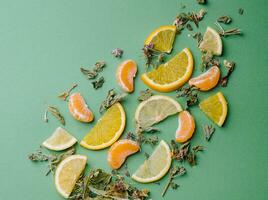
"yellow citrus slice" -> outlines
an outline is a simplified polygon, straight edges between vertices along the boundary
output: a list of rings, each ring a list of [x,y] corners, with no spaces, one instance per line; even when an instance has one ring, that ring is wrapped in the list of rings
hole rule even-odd
[[[171,52],[172,48],[176,33],[176,26],[170,25],[166,25],[168,26],[162,26],[154,30],[146,39],[144,43],[146,45],[152,44],[153,45],[153,49],[157,51],[169,53]]]
[[[215,55],[221,55],[222,53],[222,41],[220,36],[218,32],[212,28],[211,27],[207,27],[206,31],[203,37],[203,39],[199,46],[199,48],[206,51],[211,52]]]
[[[112,145],[119,138],[123,132],[125,127],[126,118],[124,109],[120,103],[116,103],[107,110],[103,116],[99,119],[97,123],[83,139],[80,144],[82,146],[89,149],[96,150],[105,148]]]
[[[192,55],[189,49],[185,48],[180,52],[164,64],[162,64],[155,69],[142,75],[141,78],[146,85],[155,90],[162,92],[169,92],[179,88],[180,87],[185,83],[188,81],[191,76],[193,69],[194,63]]]
[[[179,103],[173,99],[167,96],[161,95],[155,95],[140,103],[137,108],[135,114],[135,120],[138,126],[146,129],[170,116],[182,111],[182,109]]]
[[[146,160],[144,162],[137,170],[132,176],[132,178],[138,182],[145,183],[153,182],[158,180],[162,178],[168,171],[171,165],[171,154],[170,149],[167,143],[166,142],[162,140],[158,146],[156,148],[150,157]]]
[[[72,192],[77,181],[79,177],[85,168],[87,161],[87,157],[82,155],[72,155],[63,160],[58,166],[55,173],[55,182],[56,188],[61,195],[66,198],[68,198]]]
[[[56,151],[59,151],[64,150],[71,147],[72,146],[77,142],[76,138],[74,137],[70,134],[64,129],[60,127],[58,127],[51,136],[42,143],[42,145],[48,149]]]
[[[221,92],[219,92],[214,95],[213,95],[202,101],[199,105],[200,109],[213,121],[219,126],[221,127],[223,124],[226,118],[228,109],[226,100],[225,99],[225,98]]]

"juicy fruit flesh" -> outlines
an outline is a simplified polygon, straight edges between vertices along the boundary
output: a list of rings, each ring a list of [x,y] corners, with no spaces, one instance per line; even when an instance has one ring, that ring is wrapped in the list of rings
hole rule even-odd
[[[55,173],[57,187],[58,191],[60,189],[59,193],[60,192],[66,199],[67,196],[68,198],[71,193],[74,187],[76,182],[83,171],[85,167],[86,163],[86,157],[82,156],[80,157],[82,158],[77,158],[80,155],[76,155],[68,157],[66,159],[72,159],[65,163],[63,166],[59,165],[56,171],[56,175]],[[63,160],[62,162],[63,164],[65,160]],[[70,158],[75,158],[77,159],[73,159]]]
[[[179,126],[176,132],[176,141],[182,143],[186,142],[187,141],[192,137],[195,130],[195,123],[194,119],[191,114],[187,111],[183,111],[179,113],[178,122],[179,120]]]
[[[153,49],[157,51],[171,53],[169,52],[173,49],[172,48],[176,33],[176,27],[174,26],[162,26],[152,32],[148,37],[145,42],[146,45],[153,44]]]
[[[141,103],[137,108],[135,116],[137,124],[142,128],[147,128],[152,126],[152,125],[157,123],[163,120],[169,116],[173,115],[181,111],[181,108],[179,104],[174,100],[168,97],[159,95],[156,95]]]
[[[153,153],[137,170],[132,177],[134,179],[137,181],[146,183],[147,182],[152,182],[158,180],[164,176],[168,171],[170,167],[171,161],[170,149],[169,148],[167,144],[162,140],[158,146],[156,148]]]
[[[137,66],[135,62],[132,60],[129,60],[125,61],[121,64],[119,66],[116,73],[118,82],[120,86],[121,86],[124,91],[129,92],[133,92],[134,88],[134,78],[136,74],[137,70]]]
[[[209,97],[201,102],[199,105],[200,109],[213,121],[220,126],[222,126],[225,120],[227,113],[227,103],[224,97],[221,92],[218,92],[218,93],[214,95]]]
[[[207,91],[213,88],[217,85],[220,78],[220,70],[217,66],[213,66],[206,72],[196,77],[190,79],[189,81],[189,85],[192,86],[196,86],[199,90],[203,91]]]
[[[89,109],[83,98],[80,93],[75,93],[70,96],[69,105],[69,110],[72,116],[76,119],[83,122],[90,122],[94,119],[93,114]]]
[[[44,146],[49,149],[54,150],[63,150],[68,148],[73,145],[76,141],[77,140],[64,129],[60,127],[58,127],[54,132],[51,137],[47,139],[47,140],[43,142],[43,146]],[[70,143],[69,147],[64,145],[68,143]],[[72,143],[69,142],[71,141]]]
[[[168,84],[176,81],[180,78],[183,77],[187,69],[188,63],[188,59],[187,55],[184,51],[176,55],[170,60],[166,63],[161,65],[156,69],[152,71],[147,73],[147,76],[156,83],[163,85],[164,84]]]
[[[218,33],[213,29],[209,27],[208,27],[204,35],[203,40],[200,44],[200,48],[203,50],[212,52],[215,55],[221,55],[222,51],[222,42],[220,37]]]
[[[133,154],[140,150],[139,144],[136,142],[131,140],[125,139],[115,142],[108,151],[108,155],[107,159],[109,164],[113,169],[117,169],[120,168],[128,156]]]
[[[117,140],[122,133],[125,126],[125,114],[122,107],[119,103],[116,103],[107,110],[97,123],[84,138],[82,141],[89,145],[93,147],[96,146],[96,147],[108,143],[114,139],[116,133],[117,135]],[[109,147],[112,143],[108,145]],[[83,146],[85,145],[80,144]],[[103,147],[104,148],[108,146]]]

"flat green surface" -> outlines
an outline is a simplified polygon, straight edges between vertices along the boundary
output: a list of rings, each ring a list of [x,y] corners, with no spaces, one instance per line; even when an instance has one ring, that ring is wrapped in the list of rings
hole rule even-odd
[[[35,200],[62,199],[55,190],[52,176],[45,177],[46,165],[34,164],[27,160],[27,154],[36,149],[41,142],[49,136],[59,124],[52,116],[48,124],[42,121],[43,113],[47,103],[58,107],[66,119],[66,129],[80,140],[94,124],[85,124],[75,121],[68,112],[67,104],[58,99],[57,95],[69,87],[75,82],[79,84],[77,91],[81,92],[98,119],[100,116],[98,108],[107,91],[112,87],[119,89],[116,84],[114,73],[117,65],[124,59],[135,59],[140,69],[135,82],[136,91],[123,103],[127,114],[127,126],[124,134],[133,129],[133,113],[138,103],[136,99],[138,92],[146,87],[140,80],[140,75],[144,69],[141,48],[146,37],[153,29],[161,25],[171,24],[176,15],[182,10],[179,1],[143,0],[105,0],[44,0],[13,0],[5,1],[1,0],[0,13],[0,46],[1,126],[0,147],[1,151],[0,172],[0,200],[9,200],[20,199]],[[209,0],[209,4],[203,7],[195,3],[195,0],[185,0],[186,11],[198,10],[202,8],[208,9],[208,14],[200,24],[199,31],[203,32],[207,25],[214,27],[213,23],[218,16],[228,14],[233,18],[233,23],[228,27],[240,27],[245,34],[241,37],[223,38],[224,57],[235,61],[237,65],[227,88],[217,88],[210,92],[201,95],[201,99],[220,90],[224,93],[229,103],[229,112],[227,121],[223,128],[218,128],[210,143],[204,140],[201,129],[201,124],[210,122],[197,107],[190,108],[196,120],[197,128],[192,143],[206,145],[206,151],[199,154],[197,167],[186,166],[189,174],[175,181],[182,186],[176,191],[169,190],[164,199],[211,200],[250,200],[263,200],[268,198],[268,181],[267,170],[268,166],[267,147],[268,143],[267,124],[267,94],[268,84],[266,79],[268,72],[267,29],[268,17],[267,13],[268,1],[264,0],[248,1],[244,0]],[[79,72],[79,66],[90,66],[99,60],[104,60],[108,63],[103,73],[106,82],[102,88],[96,91],[91,87],[91,83]],[[200,54],[193,39],[187,37],[188,30],[176,38],[173,54],[188,46],[193,53],[196,64],[194,74],[199,74]],[[108,169],[106,158],[107,150],[94,152],[78,147],[78,153],[87,155],[89,167]],[[168,141],[173,138],[177,125],[177,118],[173,116],[157,126],[163,131],[158,136]],[[140,187],[148,187],[152,192],[152,199],[161,199],[160,194],[168,177],[164,177],[160,184],[136,185]],[[128,159],[128,164],[131,174],[143,161],[145,156],[141,153]],[[112,57],[110,53],[114,47],[121,47],[125,53],[121,60]],[[241,7],[245,9],[244,15],[240,16],[237,10]],[[147,145],[144,149],[148,154],[154,149]],[[175,97],[175,93],[168,93],[170,97]]]

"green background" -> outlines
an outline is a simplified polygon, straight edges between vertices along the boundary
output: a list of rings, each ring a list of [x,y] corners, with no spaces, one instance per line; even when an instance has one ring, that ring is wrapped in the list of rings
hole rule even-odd
[[[210,0],[207,6],[200,6],[193,0],[183,1],[145,0],[80,0],[76,1],[70,0],[10,0],[6,1],[0,0],[0,81],[1,91],[0,118],[1,124],[0,147],[1,151],[0,172],[0,200],[22,199],[33,200],[62,199],[55,189],[52,176],[45,177],[46,164],[36,164],[27,160],[27,155],[38,148],[39,144],[45,139],[61,124],[51,116],[48,125],[42,119],[46,105],[50,104],[58,107],[66,119],[66,129],[80,140],[95,123],[85,124],[75,121],[68,112],[66,102],[58,100],[57,95],[75,83],[79,85],[76,91],[80,91],[95,114],[97,120],[100,116],[98,109],[108,90],[113,87],[119,89],[116,84],[114,73],[117,65],[125,59],[134,59],[138,63],[139,73],[135,83],[136,91],[127,97],[123,104],[127,114],[127,125],[124,135],[133,129],[133,113],[138,103],[137,98],[139,91],[147,87],[140,81],[140,74],[145,70],[141,50],[144,39],[154,29],[161,25],[171,24],[178,13],[184,11],[198,11],[201,7],[209,11],[204,20],[200,24],[199,31],[203,32],[208,25],[212,26],[218,16],[229,14],[233,19],[232,24],[225,27],[240,27],[245,35],[223,38],[224,53],[223,57],[235,61],[237,65],[227,88],[218,87],[210,92],[201,95],[201,99],[220,90],[224,93],[229,103],[229,112],[227,120],[223,128],[217,128],[213,138],[209,143],[205,141],[200,126],[204,123],[211,123],[196,106],[190,109],[196,120],[197,127],[192,143],[206,146],[206,151],[198,155],[198,166],[192,168],[186,164],[189,174],[175,180],[182,186],[176,191],[169,190],[164,199],[213,200],[246,200],[250,199],[263,200],[268,198],[268,179],[267,172],[268,164],[267,147],[268,143],[267,122],[267,83],[266,79],[268,72],[267,30],[268,16],[267,11],[268,1],[262,0],[253,1],[239,0]],[[92,66],[97,60],[105,60],[107,65],[103,73],[105,84],[101,89],[95,91],[88,80],[80,73],[79,66]],[[173,54],[188,46],[193,53],[195,62],[194,76],[199,74],[200,54],[193,39],[187,37],[188,31],[186,30],[176,38]],[[107,149],[94,152],[78,147],[77,152],[88,156],[89,168],[100,168],[109,169],[106,160]],[[162,130],[159,137],[168,141],[173,138],[177,125],[177,117],[173,116],[157,126]],[[160,194],[167,180],[166,176],[159,185],[154,184],[144,185],[134,184],[139,187],[148,187],[152,192],[151,199],[161,199]],[[140,153],[127,159],[131,174],[144,161],[144,154]],[[111,56],[110,51],[118,46],[124,50],[123,59],[117,59]],[[154,149],[148,145],[142,150],[150,154]],[[243,17],[237,13],[240,7],[245,9]],[[181,9],[181,4],[186,5],[186,9]],[[166,95],[175,97],[175,92]]]

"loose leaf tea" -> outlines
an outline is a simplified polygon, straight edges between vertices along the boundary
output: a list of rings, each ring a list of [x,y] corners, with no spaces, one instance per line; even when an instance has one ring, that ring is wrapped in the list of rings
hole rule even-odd
[[[99,74],[93,70],[86,69],[81,67],[80,70],[88,79],[93,79]]]
[[[123,50],[119,48],[115,48],[115,49],[111,51],[113,52],[111,52],[113,56],[117,58],[121,58],[123,54]]]
[[[220,66],[220,62],[219,59],[215,58],[212,52],[203,50],[201,52],[202,56],[201,54],[201,71],[205,71],[203,70],[211,67],[214,66],[218,66],[218,67]]]
[[[212,136],[215,131],[215,128],[211,125],[202,125],[203,132],[206,140],[209,141],[210,141],[210,140]]]
[[[62,125],[65,125],[65,121],[63,116],[62,116],[57,108],[53,106],[48,106],[47,111],[49,112],[55,117],[59,120]]]
[[[75,82],[75,84],[73,84],[71,88],[69,90],[65,92],[63,92],[57,96],[61,99],[61,100],[66,101],[66,100],[70,94],[72,90],[76,88],[78,86]]]
[[[137,99],[140,101],[144,101],[150,98],[153,94],[152,90],[148,89],[142,91],[141,90]]]
[[[127,94],[124,93],[118,94],[117,95],[114,89],[110,89],[112,90],[109,90],[105,100],[101,103],[101,105],[99,109],[100,114],[101,113],[106,109],[107,109],[113,105],[114,104],[123,100],[123,99]]]
[[[239,7],[238,13],[241,15],[243,15],[244,11],[244,9],[240,8]]]
[[[224,76],[221,80],[221,85],[222,87],[226,87],[230,76],[234,70],[235,66],[235,63],[232,61],[224,60],[224,66],[227,68],[228,72],[227,70],[227,75]]]
[[[218,18],[217,21],[217,22],[221,23],[228,24],[232,22],[232,18],[228,16],[222,16]]]
[[[91,82],[93,86],[94,89],[97,89],[102,87],[105,81],[103,76],[101,77],[96,80],[92,82]]]
[[[221,37],[224,37],[232,35],[240,35],[242,34],[241,30],[237,28],[233,28],[228,30],[224,30],[222,26],[218,23],[217,22],[215,23],[219,28],[220,29],[219,33]]]
[[[28,159],[34,162],[48,162],[48,169],[49,167],[47,174],[46,172],[46,177],[50,172],[54,173],[56,169],[56,168],[60,162],[69,156],[74,154],[76,149],[72,148],[60,154],[45,154],[42,150],[41,148],[37,150],[35,152],[28,155]]]
[[[173,182],[173,179],[179,176],[181,176],[185,174],[186,174],[186,169],[183,167],[178,166],[170,168],[169,173],[169,178],[167,183],[161,195],[163,197],[167,191],[170,186],[174,189],[177,189],[179,185]]]
[[[186,100],[187,107],[188,106],[192,106],[197,104],[199,100],[198,97],[198,92],[199,94],[198,88],[197,88],[193,86],[185,86],[181,88],[176,91],[177,95],[175,96],[178,98],[185,98]]]
[[[196,0],[198,4],[206,4],[208,2],[205,0]]]

